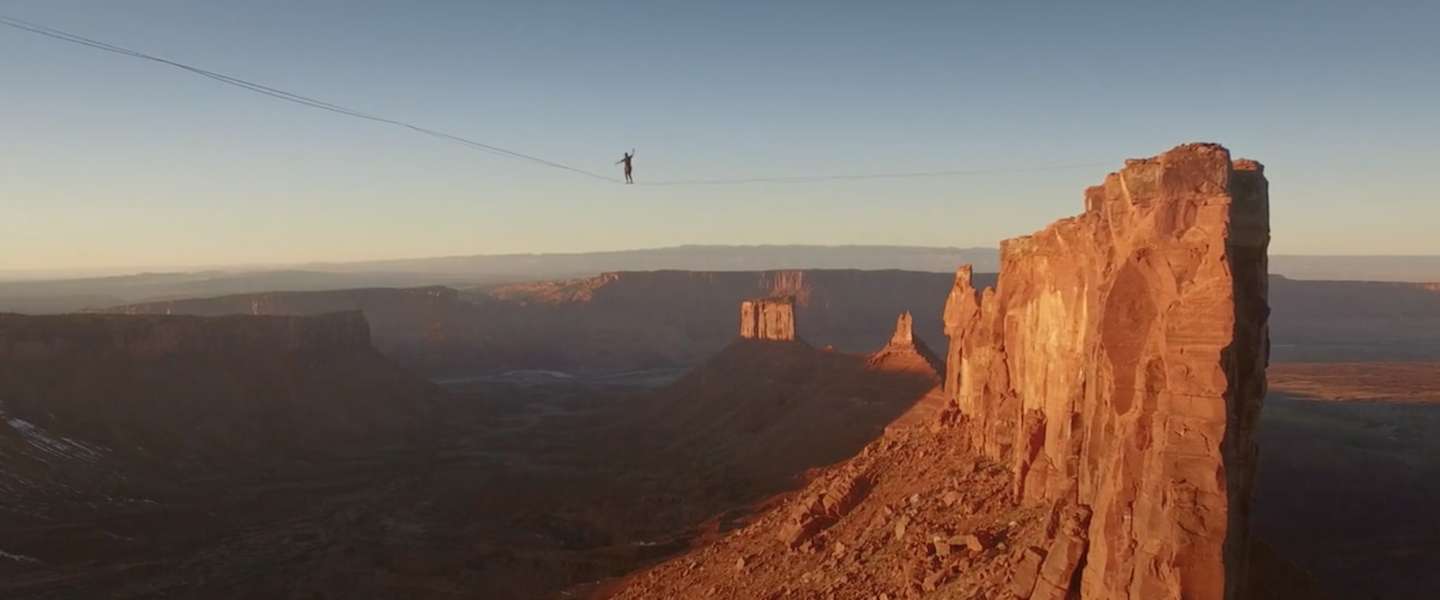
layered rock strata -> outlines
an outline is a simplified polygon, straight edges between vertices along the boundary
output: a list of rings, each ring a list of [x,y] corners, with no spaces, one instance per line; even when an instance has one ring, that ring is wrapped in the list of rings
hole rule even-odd
[[[359,451],[419,439],[440,396],[432,384],[401,369],[372,349],[367,321],[359,311],[312,316],[233,316],[215,317],[95,314],[32,316],[0,314],[0,401],[6,414],[38,429],[191,467],[212,461],[229,465]]]
[[[796,340],[794,315],[795,299],[791,296],[768,298],[742,301],[740,308],[740,337],[746,339],[777,341],[792,341]]]
[[[944,371],[944,364],[922,339],[913,333],[913,318],[907,310],[898,316],[892,337],[884,347],[871,355],[868,359],[870,366],[885,369],[923,371],[937,376]]]
[[[1226,599],[1239,596],[1256,449],[1252,440],[1264,393],[1268,352],[1267,251],[1269,236],[1267,181],[1258,162],[1231,159],[1225,147],[1190,143],[1150,159],[1133,160],[1085,193],[1085,213],[1055,223],[1035,234],[1003,242],[998,286],[976,291],[969,266],[959,269],[943,315],[950,345],[945,388],[969,445],[1013,470],[1013,498],[1023,503],[1051,503],[1058,508],[1052,544],[1036,552],[1034,573],[1017,572],[1017,581],[1035,583],[1021,597]]]

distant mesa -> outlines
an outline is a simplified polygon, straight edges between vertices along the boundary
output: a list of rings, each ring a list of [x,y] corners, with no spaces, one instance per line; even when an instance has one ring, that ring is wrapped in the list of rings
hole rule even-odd
[[[395,365],[372,348],[368,322],[360,311],[350,311],[310,316],[190,316],[87,314],[40,316],[0,314],[0,395],[6,414],[61,435],[127,450],[143,447],[147,456],[195,457],[255,462],[297,454],[340,454],[353,449],[403,443],[425,428],[439,392],[434,386]]]
[[[809,270],[696,272],[670,271],[610,273],[592,278],[461,289],[434,287],[396,289],[378,288],[304,292],[281,292],[170,300],[111,307],[106,313],[217,315],[309,315],[346,310],[362,310],[370,324],[376,348],[404,366],[427,376],[447,377],[510,369],[641,369],[699,365],[737,339],[736,308],[744,300],[794,296],[795,338],[819,347],[830,346],[843,353],[868,353],[886,344],[890,324],[899,312],[913,311],[915,334],[932,343],[944,339],[940,313],[951,284],[950,274],[897,271]]]
[[[771,341],[795,341],[795,296],[782,296],[778,297],[742,301],[740,309],[740,338]]]
[[[218,317],[88,314],[32,316],[0,313],[0,359],[9,362],[25,360],[63,360],[77,356],[110,355],[138,359],[173,357],[193,358],[200,354],[215,353],[270,355],[298,352],[340,352],[371,348],[370,327],[362,312],[351,310],[302,317],[292,316],[243,317],[237,315]]]

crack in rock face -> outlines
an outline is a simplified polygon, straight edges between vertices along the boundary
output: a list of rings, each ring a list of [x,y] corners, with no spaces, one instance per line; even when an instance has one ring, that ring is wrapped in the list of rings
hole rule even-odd
[[[1231,161],[1228,151],[1215,144],[1189,144],[1149,159],[1128,161],[1124,169],[1086,191],[1086,212],[1002,245],[1002,267],[997,286],[979,293],[971,286],[969,269],[961,269],[945,311],[949,339],[947,387],[955,413],[968,423],[964,434],[972,448],[1010,465],[1016,476],[1014,494],[1020,502],[1074,503],[1093,512],[1083,533],[1088,542],[1078,583],[1081,598],[1235,598],[1240,590],[1255,451],[1252,440],[1264,391],[1268,350],[1267,301],[1268,193],[1262,167],[1253,161]],[[1060,539],[1068,555],[1079,543]]]
[[[796,340],[795,329],[795,300],[793,296],[748,300],[741,302],[740,336],[744,339],[750,339],[774,341],[792,341]]]
[[[1133,160],[1085,193],[1085,212],[1004,244],[997,285],[977,290],[970,265],[959,268],[942,315],[948,339],[940,405],[924,426],[892,427],[857,456],[819,472],[805,488],[732,535],[628,579],[614,598],[1014,598],[1066,600],[1237,600],[1246,577],[1249,507],[1256,454],[1253,439],[1263,398],[1268,350],[1268,185],[1258,162],[1231,159],[1228,150],[1216,144],[1187,144],[1150,159]],[[742,331],[764,340],[766,306],[757,302],[742,310]],[[903,316],[887,349],[870,358],[873,367],[913,341]]]

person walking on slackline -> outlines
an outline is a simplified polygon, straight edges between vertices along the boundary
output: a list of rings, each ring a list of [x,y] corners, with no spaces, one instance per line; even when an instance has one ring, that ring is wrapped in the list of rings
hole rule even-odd
[[[629,184],[633,184],[632,171],[632,161],[636,151],[633,148],[629,153],[625,153],[623,158],[619,160],[616,164],[623,164],[625,183]]]

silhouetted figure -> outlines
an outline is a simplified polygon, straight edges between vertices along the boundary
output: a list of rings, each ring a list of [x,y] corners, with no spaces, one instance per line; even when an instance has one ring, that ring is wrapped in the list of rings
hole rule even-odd
[[[635,154],[635,149],[628,153],[625,153],[623,158],[615,164],[623,164],[625,180],[626,184],[633,184],[632,171],[632,160]]]

